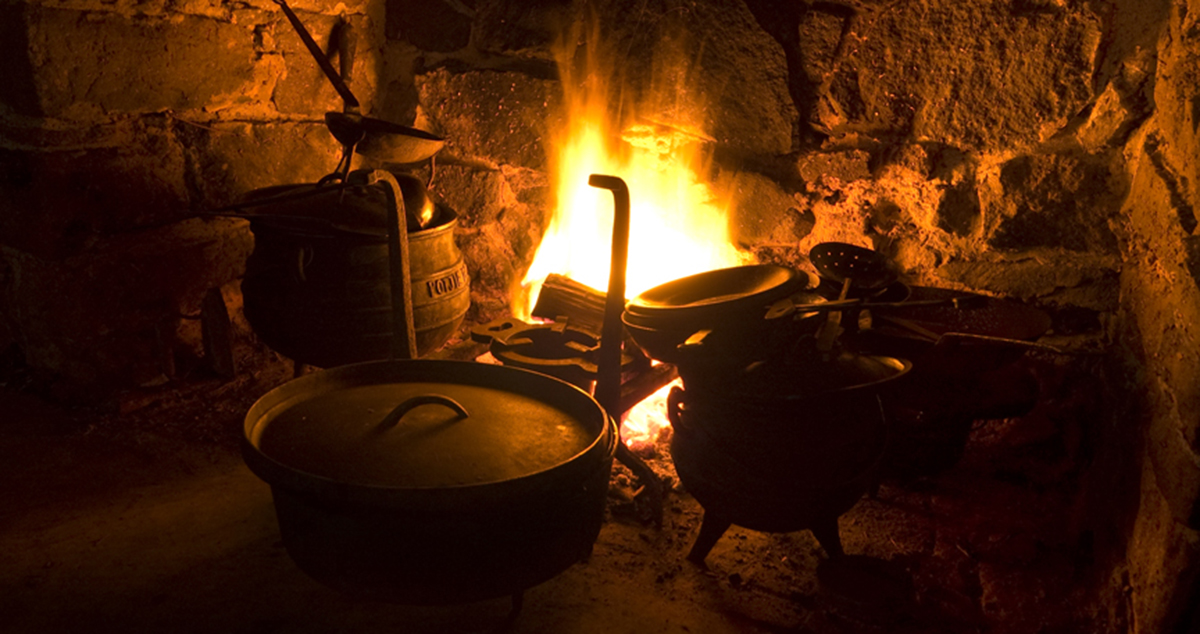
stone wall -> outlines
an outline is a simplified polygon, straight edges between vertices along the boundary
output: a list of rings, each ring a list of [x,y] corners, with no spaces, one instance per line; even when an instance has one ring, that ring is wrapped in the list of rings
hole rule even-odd
[[[1033,301],[1062,314],[1062,328],[1103,332],[1102,322],[1118,308],[1120,257],[1112,227],[1130,186],[1121,147],[1152,111],[1147,93],[1154,67],[1154,15],[1129,18],[1115,8],[1010,2],[864,4],[847,14],[759,0],[711,0],[699,3],[611,1],[585,3],[600,14],[604,45],[625,55],[613,60],[630,86],[621,99],[633,102],[652,84],[655,43],[682,29],[692,35],[684,45],[690,90],[710,104],[706,124],[719,182],[733,183],[738,242],[761,257],[803,265],[803,256],[814,243],[834,239],[871,245],[897,258],[913,280],[992,291]],[[412,61],[414,88],[394,91],[393,105],[449,138],[441,159],[456,186],[433,185],[448,201],[486,219],[515,214],[536,226],[545,212],[546,131],[555,123],[558,96],[551,47],[573,9],[567,1],[512,4],[482,0],[470,11],[445,11],[420,23],[415,3],[393,0],[392,55]],[[502,229],[487,223],[479,230],[503,242],[478,248],[495,254],[527,241],[523,226]],[[463,238],[475,249],[476,228],[469,218]],[[511,282],[508,277],[475,281],[487,286]],[[476,179],[487,194],[461,184]]]
[[[1196,289],[1195,210],[1197,94],[1194,15],[1184,2],[1033,0],[817,3],[742,0],[692,2],[607,0],[585,4],[601,16],[598,30],[583,35],[624,54],[612,61],[628,83],[621,102],[635,101],[653,86],[652,70],[671,54],[685,60],[688,90],[713,106],[706,122],[716,181],[733,185],[737,240],[761,259],[806,267],[805,254],[817,241],[840,240],[874,247],[895,258],[913,282],[969,289],[1024,299],[1053,314],[1055,339],[1079,352],[1102,352],[1060,367],[1077,393],[1050,397],[1089,402],[1037,432],[1066,448],[1069,474],[1038,485],[1076,484],[1080,503],[1075,526],[1063,527],[1073,546],[1093,559],[1111,631],[1161,632],[1188,618],[1185,607],[1200,604],[1192,590],[1196,570],[1197,428]],[[545,131],[558,117],[551,49],[565,22],[587,13],[566,0],[525,3],[483,0],[422,13],[414,1],[390,0],[388,36],[392,54],[412,60],[414,89],[394,102],[449,138],[437,189],[467,216],[463,247],[476,262],[502,263],[472,269],[476,310],[483,316],[504,311],[507,288],[528,264],[551,194],[547,191]],[[678,26],[691,35],[669,53],[654,43],[677,40]]]
[[[1128,581],[1140,632],[1169,631],[1176,622],[1200,623],[1200,585],[1196,584],[1200,561],[1200,332],[1194,316],[1200,313],[1200,260],[1197,255],[1196,210],[1200,201],[1198,155],[1200,151],[1200,2],[1175,2],[1157,47],[1158,69],[1152,97],[1156,114],[1125,146],[1132,178],[1131,194],[1122,212],[1123,271],[1121,276],[1123,344],[1138,371],[1133,380],[1140,399],[1127,417],[1116,424],[1139,428],[1144,454],[1140,470],[1128,472],[1131,480],[1140,481],[1136,513],[1129,516]]]
[[[612,107],[650,100],[660,67],[682,62],[686,71],[674,89],[710,104],[701,116],[714,179],[734,193],[736,240],[761,259],[805,267],[811,245],[834,239],[875,247],[897,260],[910,281],[1018,297],[1053,314],[1055,338],[1077,351],[1106,353],[1103,363],[1067,367],[1102,396],[1102,415],[1080,424],[1090,450],[1077,458],[1084,506],[1074,537],[1094,539],[1116,630],[1163,631],[1194,606],[1200,478],[1197,247],[1198,3],[1185,0],[961,0],[818,2],[771,0],[350,0],[305,0],[294,7],[323,46],[342,19],[362,34],[352,85],[370,115],[435,131],[448,139],[433,168],[431,192],[463,218],[458,238],[471,274],[474,321],[506,312],[509,290],[530,263],[552,203],[548,134],[561,122],[562,81],[551,50],[558,39],[594,12],[599,28],[579,31],[579,42],[607,46],[626,87]],[[126,385],[162,380],[161,346],[197,346],[195,328],[179,316],[193,313],[209,287],[233,293],[252,239],[241,221],[201,218],[199,213],[262,185],[312,181],[331,170],[338,154],[320,116],[342,106],[274,2],[32,0],[12,3],[0,31],[5,62],[0,71],[0,316],[0,346],[17,345],[31,365],[82,383]],[[665,121],[687,105],[683,99],[654,104]]]
[[[244,221],[202,217],[202,211],[224,205],[248,190],[275,184],[313,181],[333,169],[340,150],[321,121],[324,111],[341,109],[342,103],[275,3],[266,0],[235,4],[213,0],[142,2],[84,0],[9,2],[0,29],[4,62],[0,71],[0,253],[0,313],[4,318],[0,347],[18,346],[29,364],[78,385],[102,390],[163,381],[172,349],[198,349],[198,326],[179,316],[196,314],[206,289],[224,286],[233,294],[253,240]],[[294,8],[322,46],[327,46],[335,26],[346,20],[361,33],[352,86],[368,112],[373,101],[383,38],[382,6],[353,0],[341,3],[297,2]]]

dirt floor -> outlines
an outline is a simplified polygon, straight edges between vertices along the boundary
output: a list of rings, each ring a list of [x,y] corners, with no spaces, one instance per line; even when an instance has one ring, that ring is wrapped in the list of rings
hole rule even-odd
[[[1071,521],[1072,487],[1001,476],[997,464],[1018,462],[1050,474],[1060,460],[1041,451],[1036,440],[1014,446],[1012,420],[977,423],[963,461],[938,476],[901,484],[885,481],[876,499],[864,499],[840,519],[842,541],[858,567],[839,583],[817,578],[823,555],[810,533],[767,534],[734,528],[719,541],[703,568],[685,561],[703,511],[674,481],[665,437],[650,461],[671,485],[662,529],[645,522],[645,509],[630,497],[630,474],[618,468],[612,482],[608,516],[590,559],[527,591],[520,615],[509,623],[507,598],[452,607],[415,607],[357,601],[322,586],[297,569],[281,545],[269,489],[244,466],[238,448],[243,414],[259,395],[290,378],[290,366],[279,359],[229,381],[195,378],[125,395],[107,409],[56,406],[11,381],[0,393],[0,606],[5,632],[228,632],[248,634],[330,632],[686,632],[690,633],[1007,632],[1109,632],[1107,612],[1090,593],[1096,571]]]

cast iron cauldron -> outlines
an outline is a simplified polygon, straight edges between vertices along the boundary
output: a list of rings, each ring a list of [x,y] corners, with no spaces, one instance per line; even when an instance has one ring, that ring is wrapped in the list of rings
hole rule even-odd
[[[260,212],[250,217],[255,243],[242,284],[247,320],[267,345],[294,360],[321,368],[386,358],[393,335],[393,306],[390,293],[389,252],[386,225],[387,198],[381,187],[363,185],[341,188],[286,184],[250,193],[251,202],[265,198],[281,202],[258,205]],[[410,254],[412,309],[418,357],[438,347],[457,330],[470,306],[469,274],[453,235],[458,221],[452,209],[439,206],[431,226],[407,233]],[[408,199],[413,179],[402,174],[398,180]],[[420,204],[417,200],[405,200],[406,208]]]
[[[683,374],[686,390],[672,388],[667,407],[674,430],[671,452],[680,481],[705,509],[704,524],[688,559],[700,563],[730,524],[770,533],[810,529],[830,555],[842,554],[835,521],[869,489],[886,446],[887,429],[878,390],[912,368],[907,361],[885,357],[866,357],[845,353],[828,360],[754,365],[739,372]]]
[[[517,600],[524,589],[548,580],[588,554],[600,530],[617,434],[614,422],[588,393],[557,379],[516,368],[466,362],[415,359],[364,363],[323,370],[291,381],[262,396],[245,418],[243,452],[249,468],[271,486],[283,543],[298,566],[315,579],[354,596],[399,603],[429,605],[459,603],[511,595]]]

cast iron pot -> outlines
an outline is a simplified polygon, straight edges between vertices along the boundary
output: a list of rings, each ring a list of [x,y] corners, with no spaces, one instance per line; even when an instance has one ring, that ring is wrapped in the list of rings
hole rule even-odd
[[[622,321],[629,336],[648,358],[681,366],[716,367],[745,367],[751,363],[791,352],[801,337],[813,334],[819,324],[815,312],[812,317],[768,319],[758,315],[703,328],[688,324],[678,325],[667,319],[646,318],[627,311],[622,315]]]
[[[668,399],[668,413],[674,429],[671,452],[680,481],[705,510],[705,521],[689,559],[700,562],[730,524],[767,532],[787,532],[810,529],[830,555],[842,554],[835,521],[867,491],[874,480],[887,440],[887,426],[878,391],[912,367],[900,359],[843,354],[828,361],[806,362],[799,366],[760,364],[737,374],[683,375],[686,391],[674,387]]]
[[[394,333],[389,253],[386,220],[387,200],[381,187],[321,188],[314,185],[285,185],[252,192],[248,198],[283,199],[279,203],[263,205],[250,222],[255,241],[242,284],[247,320],[267,345],[295,361],[323,368],[386,358]],[[432,226],[407,233],[410,253],[412,308],[418,357],[438,348],[456,332],[470,306],[469,275],[462,255],[455,242],[456,214],[449,208],[439,207]],[[310,197],[286,199],[312,193]],[[412,180],[400,178],[402,185]]]
[[[417,359],[362,363],[321,371],[291,381],[262,396],[245,418],[243,452],[248,468],[271,486],[283,544],[300,569],[319,581],[356,597],[415,605],[453,604],[505,596],[519,598],[522,591],[549,579],[589,554],[603,521],[607,487],[617,440],[615,423],[588,393],[552,377],[514,368],[467,362]]]

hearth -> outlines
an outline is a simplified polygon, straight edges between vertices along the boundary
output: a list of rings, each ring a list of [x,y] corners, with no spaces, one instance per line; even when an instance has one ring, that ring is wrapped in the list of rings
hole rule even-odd
[[[629,299],[665,283],[716,270],[756,267],[790,271],[804,288],[771,303],[762,330],[663,325],[635,311],[625,319],[624,397],[607,384],[606,408],[622,410],[681,374],[683,396],[657,391],[654,416],[700,417],[761,353],[793,350],[799,337],[830,360],[840,351],[913,363],[879,395],[889,432],[856,502],[836,522],[848,564],[815,577],[824,550],[804,533],[747,531],[736,526],[687,563],[706,503],[671,458],[672,428],[656,421],[628,449],[643,465],[615,467],[597,555],[546,587],[566,603],[586,601],[588,585],[613,606],[699,628],[697,618],[656,599],[664,588],[718,613],[723,629],[853,631],[938,625],[951,631],[1185,631],[1196,622],[1200,473],[1197,224],[1196,11],[1185,2],[781,2],[774,0],[538,0],[296,2],[270,2],[151,5],[24,1],[13,6],[0,105],[0,357],[5,395],[82,408],[55,419],[53,441],[18,431],[2,439],[17,457],[91,452],[86,471],[105,472],[95,433],[114,442],[113,460],[162,441],[189,455],[227,451],[240,417],[267,390],[292,378],[292,361],[321,367],[388,353],[289,333],[291,341],[325,346],[312,358],[262,327],[263,297],[326,274],[317,244],[283,240],[270,260],[282,275],[262,277],[266,220],[212,217],[254,193],[313,190],[344,203],[338,184],[380,170],[420,185],[436,218],[456,217],[443,239],[452,261],[400,278],[456,300],[453,323],[409,357],[524,359],[531,346],[586,384],[599,351],[609,258],[610,196],[587,186],[589,174],[617,175],[630,185]],[[372,225],[369,250],[338,249],[341,273],[371,269],[370,282],[344,275],[340,287],[380,316],[354,340],[391,338],[395,307],[383,271],[381,226]],[[861,272],[823,283],[814,247],[832,243],[877,254],[894,267],[862,298]],[[89,477],[47,473],[43,459],[16,459],[14,482],[69,482],[43,504],[75,504]],[[38,598],[37,579],[75,600],[102,588],[73,589],[58,568],[22,558],[24,598]],[[587,574],[623,568],[646,584],[619,603]],[[1021,602],[1071,594],[1071,618],[1021,614]],[[686,359],[706,351],[722,365],[707,401]],[[83,563],[80,553],[37,541],[37,521],[19,519],[15,540]],[[366,137],[382,132],[420,141],[404,156],[373,152]],[[869,578],[896,601],[868,605],[843,590]],[[973,313],[1008,317],[1016,330],[956,319]],[[660,501],[648,506],[646,482],[661,482]],[[339,299],[321,324],[338,332]],[[43,526],[78,526],[64,510]],[[278,325],[300,313],[295,304],[272,315]],[[34,632],[42,617],[27,611],[21,627]],[[33,415],[19,429],[46,429]],[[943,299],[968,306],[918,306]]]

